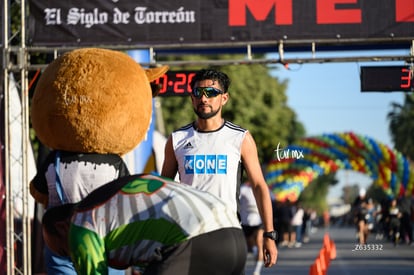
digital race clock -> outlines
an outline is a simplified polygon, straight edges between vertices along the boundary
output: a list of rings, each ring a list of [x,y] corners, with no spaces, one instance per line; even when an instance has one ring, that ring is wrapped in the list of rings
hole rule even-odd
[[[195,74],[195,71],[167,71],[167,73],[162,76],[155,81],[153,81],[157,84],[161,84],[161,89],[158,96],[185,96],[191,94],[191,89],[190,84]]]
[[[413,75],[412,71],[409,66],[373,66],[371,67],[361,67],[361,91],[411,91],[414,89],[413,80]]]

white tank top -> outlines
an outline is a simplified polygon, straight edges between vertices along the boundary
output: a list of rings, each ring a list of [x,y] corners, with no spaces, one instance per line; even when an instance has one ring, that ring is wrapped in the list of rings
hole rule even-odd
[[[209,192],[222,199],[230,205],[233,210],[239,212],[239,192],[241,181],[242,172],[241,157],[241,146],[247,130],[226,120],[222,127],[217,130],[209,132],[202,132],[195,129],[191,123],[177,130],[172,133],[172,142],[178,164],[178,170],[180,181],[201,190]]]

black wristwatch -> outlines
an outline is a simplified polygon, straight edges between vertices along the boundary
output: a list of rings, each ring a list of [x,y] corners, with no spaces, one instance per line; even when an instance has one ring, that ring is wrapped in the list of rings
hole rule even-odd
[[[264,238],[269,238],[275,241],[277,240],[278,236],[277,231],[271,231],[269,232],[264,232],[263,235]]]

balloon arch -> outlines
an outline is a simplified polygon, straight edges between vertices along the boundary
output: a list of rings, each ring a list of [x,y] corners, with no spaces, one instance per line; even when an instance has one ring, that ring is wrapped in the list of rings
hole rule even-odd
[[[343,170],[353,170],[367,175],[372,178],[373,183],[381,187],[391,197],[408,196],[414,194],[414,176],[408,160],[399,152],[369,137],[356,134],[352,132],[326,134],[304,138],[295,144],[282,148],[276,147],[273,160],[267,166],[265,177],[267,182],[275,196],[276,200],[281,201],[288,199],[295,202],[303,190],[312,181],[321,175]]]

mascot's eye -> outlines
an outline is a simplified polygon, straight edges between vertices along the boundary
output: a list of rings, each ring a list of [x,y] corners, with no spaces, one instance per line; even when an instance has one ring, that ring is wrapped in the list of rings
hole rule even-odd
[[[162,88],[162,84],[156,84],[155,82],[151,82],[150,84],[152,92],[152,97],[156,97],[159,93]]]

